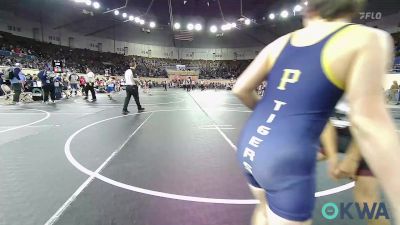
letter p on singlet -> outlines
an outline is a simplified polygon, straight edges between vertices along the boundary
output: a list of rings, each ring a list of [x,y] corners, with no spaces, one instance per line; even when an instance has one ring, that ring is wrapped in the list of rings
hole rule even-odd
[[[279,90],[286,90],[286,87],[288,83],[294,84],[294,83],[298,82],[298,81],[300,77],[301,71],[299,70],[288,69],[284,69],[284,72],[282,76],[281,81],[278,87]]]

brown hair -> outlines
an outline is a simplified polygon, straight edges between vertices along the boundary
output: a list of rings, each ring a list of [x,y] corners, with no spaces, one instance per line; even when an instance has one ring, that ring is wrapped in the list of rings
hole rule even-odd
[[[352,16],[359,13],[363,9],[365,5],[367,0],[308,0],[308,12],[315,12],[319,14],[319,16],[325,19],[330,20],[336,19],[345,16]]]

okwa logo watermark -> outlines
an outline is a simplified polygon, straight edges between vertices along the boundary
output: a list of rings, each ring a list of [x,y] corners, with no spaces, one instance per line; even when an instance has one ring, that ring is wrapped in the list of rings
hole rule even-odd
[[[362,20],[366,20],[370,19],[375,20],[380,20],[382,17],[382,13],[380,12],[360,12],[360,19]]]
[[[348,220],[357,219],[377,219],[381,218],[390,219],[385,203],[374,203],[370,206],[366,203],[356,203],[352,202],[346,203],[337,203],[330,202],[323,205],[321,212],[323,217],[328,220],[340,219],[344,220],[344,219]]]

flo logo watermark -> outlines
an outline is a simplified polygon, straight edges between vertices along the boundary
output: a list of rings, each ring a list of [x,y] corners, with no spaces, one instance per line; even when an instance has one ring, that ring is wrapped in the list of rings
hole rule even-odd
[[[351,202],[347,203],[336,203],[330,202],[323,205],[321,212],[323,217],[328,220],[341,219],[345,219],[349,220],[356,219],[378,219],[383,216],[385,219],[390,219],[385,203],[374,203],[370,206],[366,203],[355,203]]]
[[[370,19],[375,20],[380,20],[382,17],[382,13],[380,12],[360,12],[360,19],[362,20],[366,20]]]

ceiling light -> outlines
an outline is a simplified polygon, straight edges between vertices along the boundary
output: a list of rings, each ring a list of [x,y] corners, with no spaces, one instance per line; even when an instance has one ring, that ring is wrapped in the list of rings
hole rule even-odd
[[[250,25],[251,21],[248,17],[247,20],[246,18],[244,22],[246,25]]]
[[[149,24],[150,28],[155,28],[156,24],[154,21],[151,21]]]
[[[233,28],[236,28],[237,26],[237,24],[233,22],[234,23],[232,23],[229,25]]]
[[[289,14],[287,10],[283,10],[280,15],[282,18],[287,18]]]
[[[142,19],[142,21],[141,19],[139,23],[141,24],[139,25],[144,25],[145,23],[146,22]]]
[[[135,20],[134,19],[134,18],[131,14],[129,17],[130,22],[131,21]]]
[[[221,28],[222,31],[228,30],[227,29],[226,25],[222,25]]]
[[[194,29],[194,25],[191,23],[190,22],[187,26],[188,31],[189,30],[193,30]]]
[[[276,19],[275,18],[275,14],[274,13],[270,13],[269,15],[269,19],[272,20]]]
[[[304,5],[308,6],[308,1],[306,1],[305,0]]]
[[[216,33],[218,30],[217,26],[213,25],[210,27],[210,32],[212,33]]]
[[[195,26],[195,30],[198,31],[202,30],[202,25],[200,24],[196,24]]]
[[[98,2],[93,2],[93,6],[95,9],[99,9],[100,7],[100,3]]]
[[[299,5],[297,5],[295,6],[293,11],[298,12],[300,12],[302,9],[303,8]]]
[[[139,17],[135,17],[134,20],[136,23],[140,23],[141,19]]]
[[[124,18],[128,17],[127,16],[127,13],[123,13],[122,16]]]
[[[91,0],[87,0],[85,1],[86,5],[90,6],[92,3],[92,1]]]
[[[117,10],[115,10],[114,13],[114,15],[118,16],[120,12]]]
[[[180,23],[176,22],[174,25],[174,29],[178,30],[178,28],[179,30],[181,26]]]

